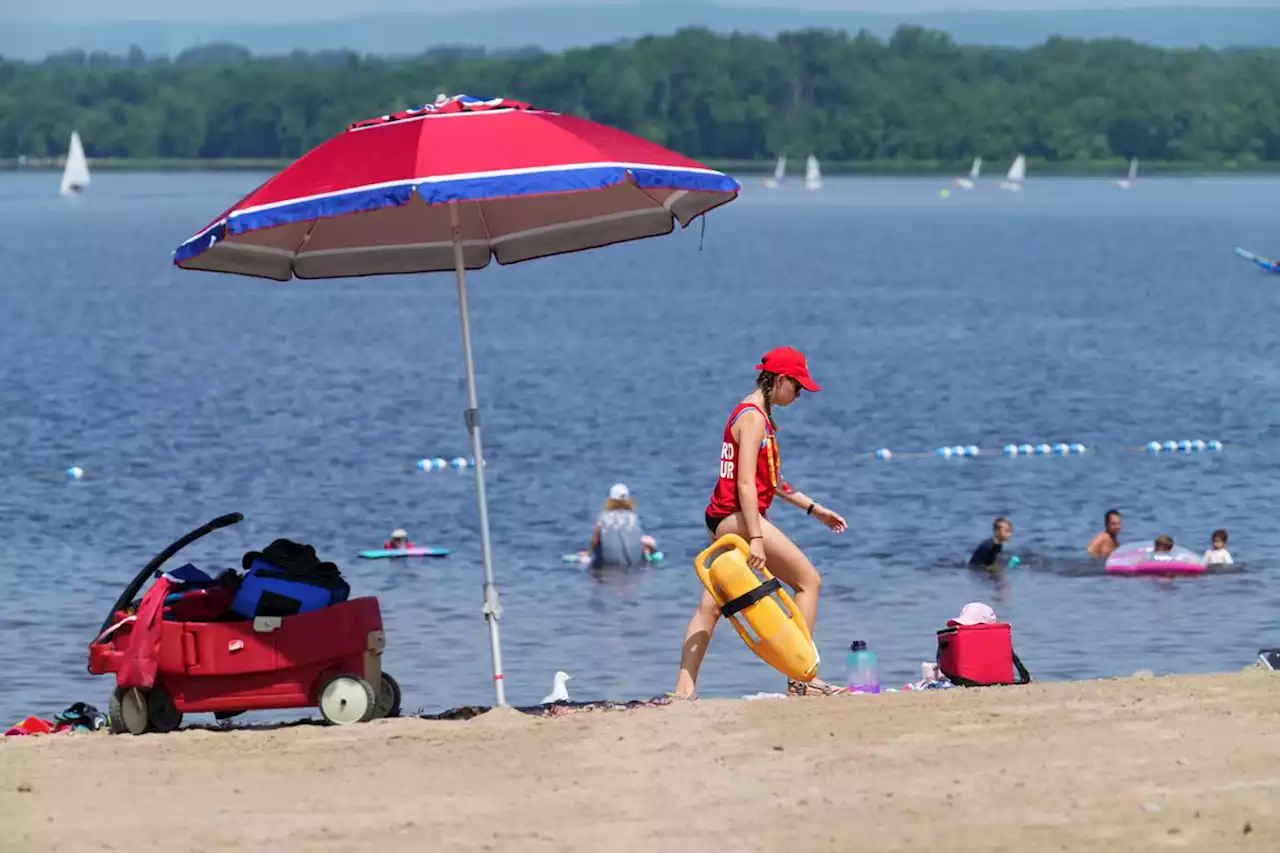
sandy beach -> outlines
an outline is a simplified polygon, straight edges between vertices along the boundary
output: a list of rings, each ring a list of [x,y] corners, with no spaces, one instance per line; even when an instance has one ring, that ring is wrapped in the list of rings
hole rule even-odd
[[[208,851],[237,849],[409,853],[427,850],[613,851],[677,849],[734,851],[937,850],[1280,850],[1280,675],[1257,669],[1231,675],[1123,679],[1010,688],[760,701],[717,701],[542,719],[499,710],[466,722],[399,719],[341,728],[303,726],[222,732],[201,730],[139,737],[86,734],[4,739],[0,752],[0,851]]]

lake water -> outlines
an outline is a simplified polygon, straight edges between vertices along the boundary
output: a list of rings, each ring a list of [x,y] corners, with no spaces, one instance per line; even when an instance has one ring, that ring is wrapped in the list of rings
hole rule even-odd
[[[710,216],[702,252],[696,227],[670,237],[473,274],[473,312],[510,701],[536,703],[559,668],[571,672],[574,698],[649,697],[673,686],[683,629],[700,592],[690,561],[706,544],[702,521],[727,412],[751,387],[758,356],[781,343],[803,348],[823,389],[780,415],[783,468],[791,482],[847,516],[851,529],[839,538],[785,505],[774,514],[826,576],[817,635],[829,676],[841,678],[848,641],[862,637],[880,655],[886,684],[903,684],[934,651],[934,631],[970,600],[986,600],[1013,624],[1018,653],[1040,679],[1239,669],[1279,638],[1280,370],[1275,339],[1280,283],[1232,256],[1232,246],[1280,252],[1280,181],[1253,179],[1148,179],[1128,193],[1105,181],[1034,180],[1017,196],[987,185],[941,199],[937,179],[832,180],[821,193],[758,190]],[[460,336],[451,275],[281,284],[173,270],[169,251],[262,179],[252,174],[99,175],[84,200],[56,199],[57,175],[0,174],[0,391],[0,724],[84,699],[105,708],[113,680],[86,675],[86,645],[121,589],[148,558],[187,530],[223,512],[244,511],[246,522],[202,540],[181,556],[208,568],[230,565],[279,536],[310,542],[341,565],[356,593],[380,597],[388,629],[387,667],[403,684],[406,710],[491,702],[472,472],[415,472],[417,457],[468,455]],[[1236,571],[1174,582],[1106,577],[1080,555],[1111,506],[1125,510],[1125,540],[1167,534],[1200,552],[1215,527],[1229,527]],[[645,525],[668,555],[661,568],[593,574],[559,560],[583,545],[609,485],[621,479],[632,487]],[[718,632],[703,672],[702,695],[732,696],[784,686],[725,626]],[[998,449],[1007,442],[1081,442],[1098,452],[1069,458],[875,459],[875,448],[927,452],[947,443]],[[1013,518],[1020,567],[1000,586],[962,566],[998,513]],[[448,560],[392,563],[354,559],[402,525],[418,543],[455,548]],[[1222,439],[1225,452],[1155,457],[1131,450],[1149,439]],[[88,474],[72,484],[61,473],[74,463]]]

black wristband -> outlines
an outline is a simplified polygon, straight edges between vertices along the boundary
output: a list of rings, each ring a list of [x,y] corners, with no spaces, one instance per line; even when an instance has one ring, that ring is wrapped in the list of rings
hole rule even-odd
[[[807,516],[812,514],[816,506],[816,502],[811,502],[811,503],[806,511]]]

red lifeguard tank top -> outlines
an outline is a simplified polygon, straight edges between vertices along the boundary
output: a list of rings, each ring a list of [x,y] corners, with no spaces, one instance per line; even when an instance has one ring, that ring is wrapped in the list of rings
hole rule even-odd
[[[736,486],[737,462],[739,455],[739,445],[732,432],[733,425],[745,410],[754,409],[765,416],[766,435],[757,458],[756,479],[757,504],[761,516],[766,516],[779,483],[779,459],[776,440],[772,425],[762,409],[753,403],[741,403],[731,413],[724,430],[718,478],[705,514],[714,518],[723,518],[740,510]]]

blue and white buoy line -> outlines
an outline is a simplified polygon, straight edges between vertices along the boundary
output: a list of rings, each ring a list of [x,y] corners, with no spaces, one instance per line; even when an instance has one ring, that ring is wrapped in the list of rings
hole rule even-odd
[[[476,462],[474,458],[462,457],[458,456],[447,460],[443,457],[423,458],[416,461],[415,466],[417,470],[426,471],[443,470],[447,468],[452,468],[456,470],[462,470],[476,467]]]
[[[881,461],[930,458],[953,459],[983,457],[989,456],[1010,459],[1024,457],[1060,457],[1094,455],[1098,454],[1098,448],[1091,448],[1079,442],[1008,443],[999,448],[984,448],[974,445],[944,445],[932,451],[900,451],[882,447],[870,453],[855,453],[854,458],[873,458]],[[1220,452],[1225,448],[1222,440],[1182,439],[1180,440],[1152,441],[1138,447],[1121,447],[1121,451],[1133,451],[1154,454],[1170,453],[1191,454],[1202,452]]]
[[[1182,453],[1187,454],[1201,452],[1219,452],[1223,450],[1224,446],[1220,440],[1213,440],[1207,441],[1200,439],[1191,440],[1187,439],[1179,440],[1149,441],[1143,447],[1134,449],[1152,454],[1167,453]]]

